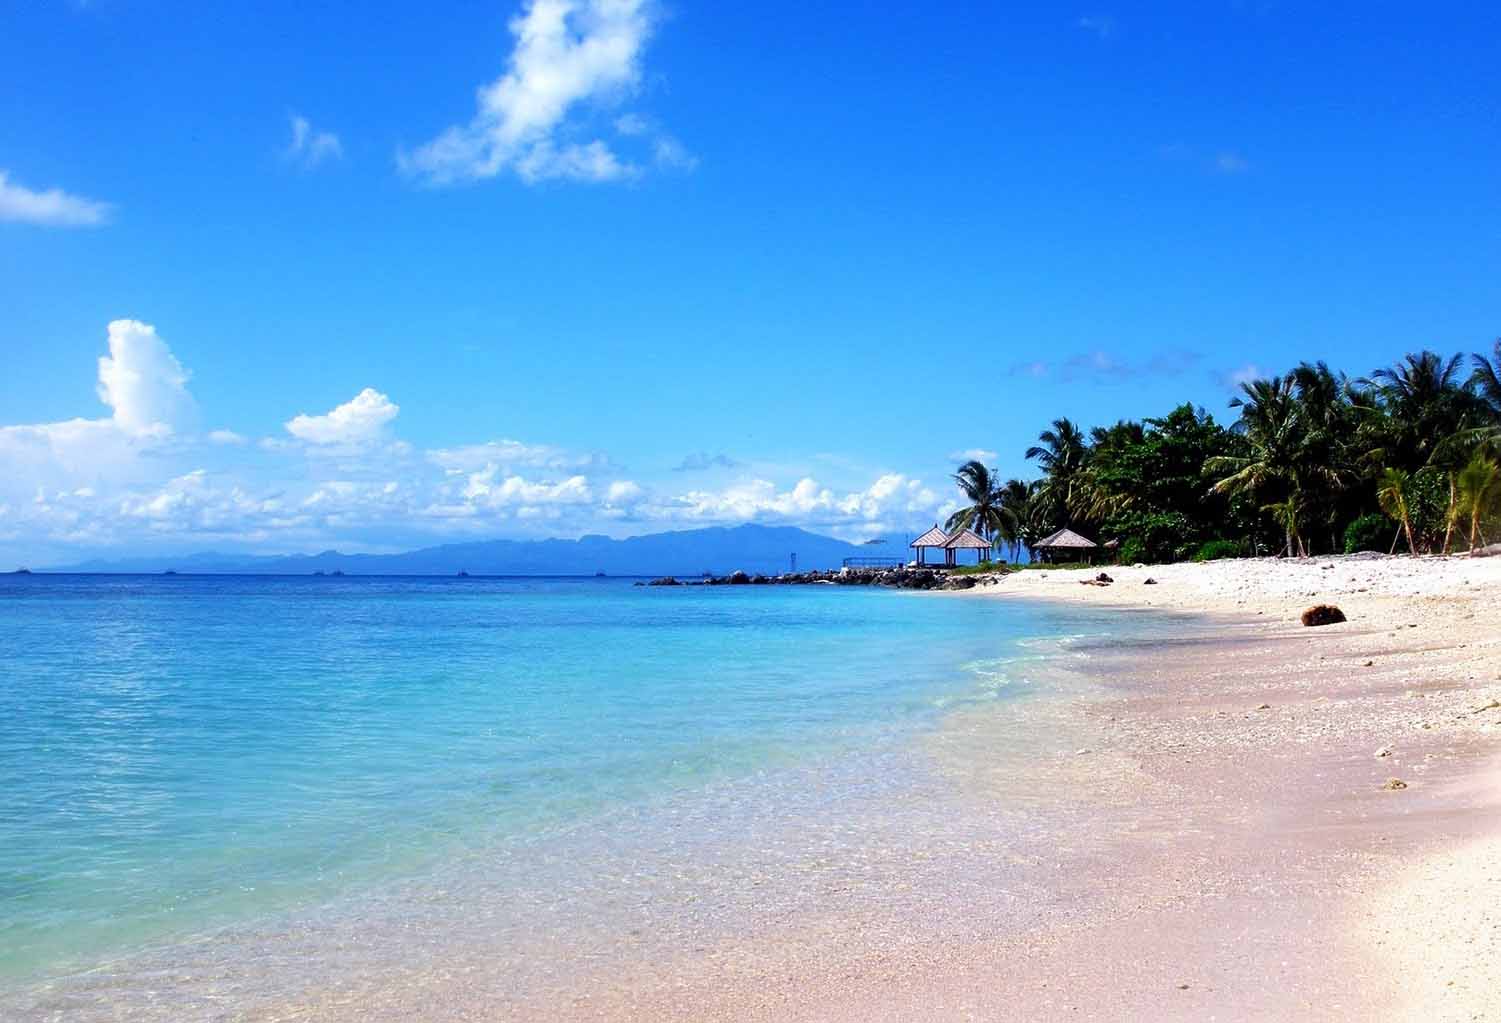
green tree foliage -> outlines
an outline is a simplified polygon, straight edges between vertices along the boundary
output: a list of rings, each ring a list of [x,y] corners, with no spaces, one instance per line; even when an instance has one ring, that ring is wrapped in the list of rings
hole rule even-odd
[[[1185,404],[1162,416],[1085,430],[1069,418],[1056,418],[1024,455],[1040,469],[1039,478],[995,484],[995,473],[970,462],[956,476],[967,500],[950,524],[976,524],[1015,558],[1045,535],[1066,526],[1100,541],[1118,540],[1122,561],[1184,559],[1220,540],[1246,552],[1298,555],[1343,550],[1352,539],[1363,547],[1372,544],[1378,512],[1391,520],[1380,528],[1399,537],[1410,554],[1449,549],[1456,533],[1476,543],[1499,512],[1489,466],[1501,464],[1501,341],[1494,343],[1494,357],[1477,353],[1467,358],[1420,350],[1355,381],[1319,362],[1306,362],[1282,375],[1245,382],[1230,405],[1237,418],[1226,428],[1201,409]],[[1378,549],[1394,549],[1390,535]]]
[[[980,461],[972,460],[963,464],[953,477],[968,503],[953,514],[946,522],[945,529],[951,532],[957,529],[969,528],[988,540],[1006,529],[1008,511],[1002,502],[1002,494],[990,471]]]

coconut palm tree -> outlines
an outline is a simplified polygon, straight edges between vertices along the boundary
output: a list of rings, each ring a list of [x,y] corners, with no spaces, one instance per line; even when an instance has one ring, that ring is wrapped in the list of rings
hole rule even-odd
[[[1014,478],[1007,481],[999,491],[999,499],[1004,519],[1000,536],[1009,544],[1011,561],[1016,562],[1020,560],[1020,549],[1024,544],[1030,549],[1031,543],[1039,538],[1040,534],[1033,524],[1037,511],[1037,504],[1035,500],[1036,484]]]
[[[1240,408],[1240,418],[1231,430],[1245,439],[1247,453],[1242,455],[1221,455],[1206,459],[1205,472],[1220,477],[1212,488],[1212,492],[1229,495],[1247,494],[1254,497],[1269,492],[1280,493],[1282,501],[1263,504],[1262,511],[1272,511],[1280,505],[1285,507],[1277,519],[1284,525],[1286,555],[1291,555],[1302,543],[1293,524],[1301,515],[1300,477],[1303,433],[1292,373],[1284,376],[1250,381],[1241,384],[1243,394],[1230,401],[1231,408]]]
[[[1036,497],[1062,526],[1072,525],[1071,513],[1076,501],[1076,489],[1089,455],[1084,433],[1069,418],[1060,418],[1053,421],[1050,428],[1041,432],[1038,438],[1041,443],[1026,450],[1025,457],[1038,463],[1044,473]]]
[[[1489,358],[1479,353],[1474,353],[1472,357],[1474,369],[1469,380],[1470,388],[1488,404],[1496,417],[1501,418],[1501,338],[1494,343],[1494,358]]]
[[[1006,525],[1005,514],[1001,505],[999,489],[990,470],[977,460],[970,460],[962,465],[953,477],[969,503],[951,515],[944,527],[951,532],[957,529],[970,528],[988,540]]]
[[[1454,513],[1462,524],[1468,524],[1470,549],[1472,553],[1485,541],[1479,529],[1483,520],[1501,510],[1501,464],[1484,452],[1478,451],[1457,475],[1456,482],[1457,499],[1454,505]]]
[[[1411,474],[1404,470],[1389,467],[1384,470],[1378,486],[1377,497],[1379,505],[1384,513],[1399,523],[1399,534],[1405,534],[1409,547],[1410,554],[1416,555],[1410,516],[1410,508]],[[1392,547],[1393,553],[1398,539],[1394,537]]]
[[[1301,536],[1300,524],[1304,516],[1303,500],[1299,494],[1294,491],[1283,501],[1262,506],[1261,510],[1265,513],[1270,513],[1276,522],[1285,530],[1288,540],[1288,551],[1290,556],[1295,551],[1297,557],[1307,557],[1307,550]]]

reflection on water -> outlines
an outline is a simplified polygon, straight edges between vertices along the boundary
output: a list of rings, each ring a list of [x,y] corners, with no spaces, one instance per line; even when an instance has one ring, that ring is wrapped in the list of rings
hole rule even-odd
[[[320,963],[346,956],[350,973],[412,961],[422,941],[519,950],[536,940],[539,913],[561,934],[615,933],[611,907],[674,906],[689,913],[700,899],[675,888],[689,878],[717,893],[720,912],[752,912],[772,879],[794,897],[809,836],[824,829],[831,849],[871,843],[871,868],[884,884],[901,834],[935,836],[962,824],[931,817],[942,800],[915,766],[904,739],[945,711],[1023,692],[1014,666],[1047,650],[1017,650],[1020,639],[1097,630],[1099,621],[1016,603],[825,588],[643,590],[618,581],[30,578],[0,582],[7,661],[0,694],[0,899],[0,985],[17,1009],[104,992],[119,1005],[160,986],[160,968],[193,963],[229,984],[266,985],[260,996],[296,988],[309,968],[289,930],[318,945]],[[37,983],[108,960],[112,966],[50,992]],[[177,1008],[204,994],[202,976],[177,982]],[[257,964],[253,977],[233,977],[232,962]]]

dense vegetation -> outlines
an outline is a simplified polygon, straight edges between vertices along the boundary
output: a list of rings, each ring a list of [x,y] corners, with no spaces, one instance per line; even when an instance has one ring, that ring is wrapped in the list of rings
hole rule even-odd
[[[1367,550],[1425,553],[1472,549],[1495,537],[1501,514],[1501,343],[1498,339],[1493,354],[1444,357],[1426,350],[1353,380],[1321,363],[1301,365],[1282,376],[1246,382],[1230,405],[1238,417],[1226,427],[1203,409],[1184,404],[1160,417],[1095,427],[1087,433],[1067,418],[1054,421],[1025,454],[1041,470],[1038,479],[1002,481],[979,461],[966,462],[954,476],[967,502],[946,524],[951,529],[969,525],[1014,560],[1039,540],[1064,526],[1100,542],[1117,540],[1121,561],[1164,561],[1282,553],[1289,556]]]

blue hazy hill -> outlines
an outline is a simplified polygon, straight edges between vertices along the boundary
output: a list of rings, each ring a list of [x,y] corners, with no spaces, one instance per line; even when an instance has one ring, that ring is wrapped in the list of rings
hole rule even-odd
[[[308,555],[254,557],[219,553],[92,560],[46,569],[57,572],[224,574],[299,574],[343,572],[348,575],[530,575],[696,575],[706,571],[720,574],[736,570],[767,574],[787,571],[794,552],[799,570],[838,567],[844,558],[863,556],[903,557],[907,553],[901,540],[856,545],[796,528],[748,524],[651,534],[620,539],[591,534],[575,540],[552,539],[536,541],[495,540],[448,544],[394,554],[346,554],[334,550]]]

